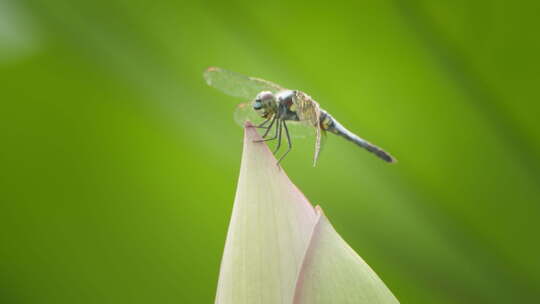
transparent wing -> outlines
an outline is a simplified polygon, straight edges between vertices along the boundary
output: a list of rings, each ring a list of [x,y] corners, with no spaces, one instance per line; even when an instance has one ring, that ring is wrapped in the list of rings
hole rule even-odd
[[[314,138],[315,134],[313,127],[303,123],[292,121],[286,121],[287,124],[291,138],[303,138],[301,139],[310,138]]]
[[[319,125],[320,115],[320,108],[318,103],[313,100],[310,96],[300,91],[296,91],[294,96],[293,101],[299,120],[303,122],[311,125],[315,127]]]
[[[324,152],[326,146],[327,138],[327,132],[321,129],[321,133],[319,151],[317,155],[317,158],[314,159],[314,166],[316,166],[318,159],[320,156],[320,154]]]
[[[310,126],[315,130],[315,143],[314,160],[313,164],[315,166],[318,159],[321,147],[321,139],[320,116],[320,109],[319,104],[315,101],[308,95],[300,91],[296,91],[293,101],[295,106],[298,117],[301,122]]]
[[[234,113],[234,119],[237,124],[243,127],[246,121],[251,121],[254,125],[258,125],[262,123],[265,119],[258,115],[253,109],[251,105],[251,102],[246,102],[237,105],[235,110]]]
[[[254,99],[256,95],[262,91],[270,91],[274,93],[284,90],[281,86],[265,80],[253,77],[251,77],[216,67],[209,67],[204,73],[204,77],[208,85],[209,85],[223,92],[228,95],[248,99]]]

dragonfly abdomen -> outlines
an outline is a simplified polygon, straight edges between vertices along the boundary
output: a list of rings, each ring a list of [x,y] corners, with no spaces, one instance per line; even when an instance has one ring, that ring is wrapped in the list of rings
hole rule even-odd
[[[374,154],[385,161],[392,163],[396,161],[391,155],[380,148],[361,138],[347,129],[336,120],[328,113],[321,109],[320,122],[321,129],[333,133],[342,137],[352,142]]]

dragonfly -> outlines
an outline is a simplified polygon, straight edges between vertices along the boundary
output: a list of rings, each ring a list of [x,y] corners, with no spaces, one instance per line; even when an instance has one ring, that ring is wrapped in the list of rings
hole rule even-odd
[[[309,95],[299,90],[291,90],[266,80],[241,74],[217,67],[209,67],[204,73],[204,77],[208,85],[217,89],[230,96],[246,99],[248,102],[237,105],[237,112],[246,114],[239,114],[245,116],[252,114],[264,121],[255,127],[265,129],[262,141],[278,140],[273,154],[280,150],[283,134],[285,134],[288,148],[278,161],[278,165],[292,149],[292,142],[288,124],[300,124],[313,129],[316,137],[313,165],[316,165],[321,149],[321,138],[325,136],[327,132],[340,136],[366,150],[372,153],[379,158],[389,163],[393,163],[397,160],[384,150],[360,137],[347,129],[325,110]],[[267,138],[274,127],[273,136]]]

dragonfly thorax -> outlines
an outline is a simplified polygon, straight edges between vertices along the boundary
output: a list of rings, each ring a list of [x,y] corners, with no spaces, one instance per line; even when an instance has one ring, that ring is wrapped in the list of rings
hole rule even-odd
[[[297,111],[294,100],[296,96],[297,91],[291,90],[284,90],[277,93],[276,96],[278,107],[277,116],[282,120],[298,121],[299,120]]]

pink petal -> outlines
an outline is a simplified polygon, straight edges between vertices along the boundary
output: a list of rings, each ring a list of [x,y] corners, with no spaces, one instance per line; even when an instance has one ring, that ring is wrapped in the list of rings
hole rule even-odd
[[[313,235],[297,282],[297,288],[294,299],[294,304],[314,304],[323,303],[358,304],[399,303],[390,291],[375,273],[360,257],[336,232],[320,208],[316,207],[320,217],[313,231]]]
[[[238,186],[221,267],[216,302],[220,304],[291,303],[294,293],[296,279],[317,218],[314,209],[303,195],[289,179],[283,170],[277,166],[275,158],[265,143],[253,142],[261,139],[255,128],[247,124],[245,131],[244,149]]]

